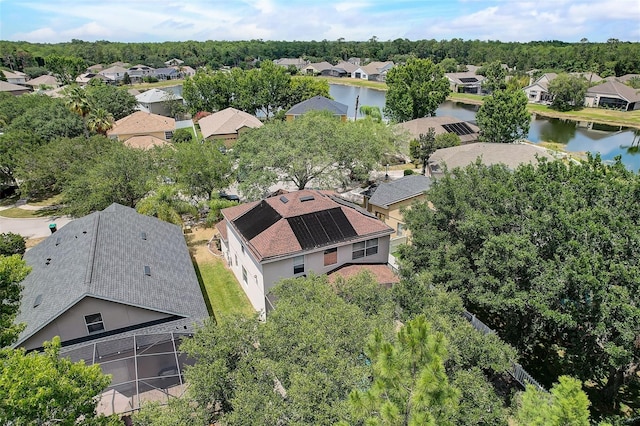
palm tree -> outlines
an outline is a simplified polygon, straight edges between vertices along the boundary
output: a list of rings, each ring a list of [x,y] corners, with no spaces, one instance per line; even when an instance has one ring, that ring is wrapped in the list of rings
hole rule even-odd
[[[136,205],[136,209],[139,213],[156,217],[161,220],[181,226],[183,224],[182,215],[185,214],[197,215],[197,208],[188,202],[180,198],[180,194],[177,188],[173,185],[162,185],[155,192],[143,199]]]
[[[108,111],[102,108],[97,108],[91,111],[90,112],[87,117],[87,126],[89,130],[96,132],[103,135],[106,135],[107,131],[113,127],[114,122],[114,118],[112,114]]]
[[[91,110],[91,106],[87,94],[84,89],[77,85],[72,85],[67,88],[64,93],[65,95],[65,102],[68,108],[73,112],[81,116],[85,125],[85,136],[89,138],[89,131],[87,127],[87,116]]]

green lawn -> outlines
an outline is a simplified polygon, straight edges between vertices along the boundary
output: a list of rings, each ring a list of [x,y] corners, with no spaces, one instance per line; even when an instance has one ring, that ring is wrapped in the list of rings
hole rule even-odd
[[[223,260],[219,259],[213,259],[194,263],[196,270],[208,308],[218,322],[225,317],[232,314],[242,314],[250,316],[256,313],[243,291],[240,287],[235,277],[224,265]]]
[[[57,209],[28,210],[13,207],[5,210],[0,210],[0,216],[11,218],[39,218],[46,217],[59,214]]]

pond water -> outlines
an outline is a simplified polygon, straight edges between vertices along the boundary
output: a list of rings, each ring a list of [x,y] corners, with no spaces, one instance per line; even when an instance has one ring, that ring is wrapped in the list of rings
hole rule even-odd
[[[567,152],[585,152],[600,153],[603,160],[613,160],[616,156],[620,155],[624,164],[631,170],[640,171],[640,152],[632,147],[636,135],[633,129],[617,126],[609,126],[600,124],[533,116],[527,140],[536,143],[543,141],[564,144]],[[378,106],[383,110],[385,102],[385,91],[352,86],[330,84],[330,94],[336,101],[348,105],[348,117],[354,119],[356,98],[358,96],[358,105]],[[452,116],[465,121],[475,122],[475,116],[478,106],[447,101],[436,110],[437,116]]]

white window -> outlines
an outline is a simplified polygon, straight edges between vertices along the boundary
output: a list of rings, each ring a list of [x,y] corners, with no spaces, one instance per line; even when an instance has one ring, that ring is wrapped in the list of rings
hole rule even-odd
[[[304,255],[300,255],[302,256],[298,256],[293,259],[293,273],[295,274],[304,273],[305,268],[304,261]]]
[[[372,239],[370,240],[364,241],[353,244],[352,249],[352,259],[357,259],[377,254],[378,252],[378,239]]]
[[[85,315],[85,321],[89,335],[90,334],[98,333],[105,330],[104,324],[102,318],[101,313],[94,313],[96,314]]]
[[[243,282],[248,285],[247,272],[243,265],[242,267],[242,274]]]

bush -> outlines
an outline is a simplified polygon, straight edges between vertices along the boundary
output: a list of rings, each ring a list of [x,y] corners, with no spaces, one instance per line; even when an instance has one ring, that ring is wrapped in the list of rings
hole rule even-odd
[[[404,172],[404,176],[412,175],[415,174],[413,170],[411,169],[405,169]]]
[[[153,76],[147,76],[143,78],[143,81],[147,83],[154,83],[159,81],[158,78],[157,78]]]
[[[203,111],[199,111],[201,112],[197,112],[193,117],[193,122],[197,124],[199,120],[203,118],[212,114],[211,112]]]
[[[193,134],[189,129],[185,128],[181,128],[176,130],[175,130],[173,134],[172,141],[175,143],[180,143],[189,142],[193,141]]]
[[[13,233],[2,233],[0,236],[0,255],[5,256],[10,256],[16,254],[23,255],[26,250],[26,246],[24,238],[20,235]]]

